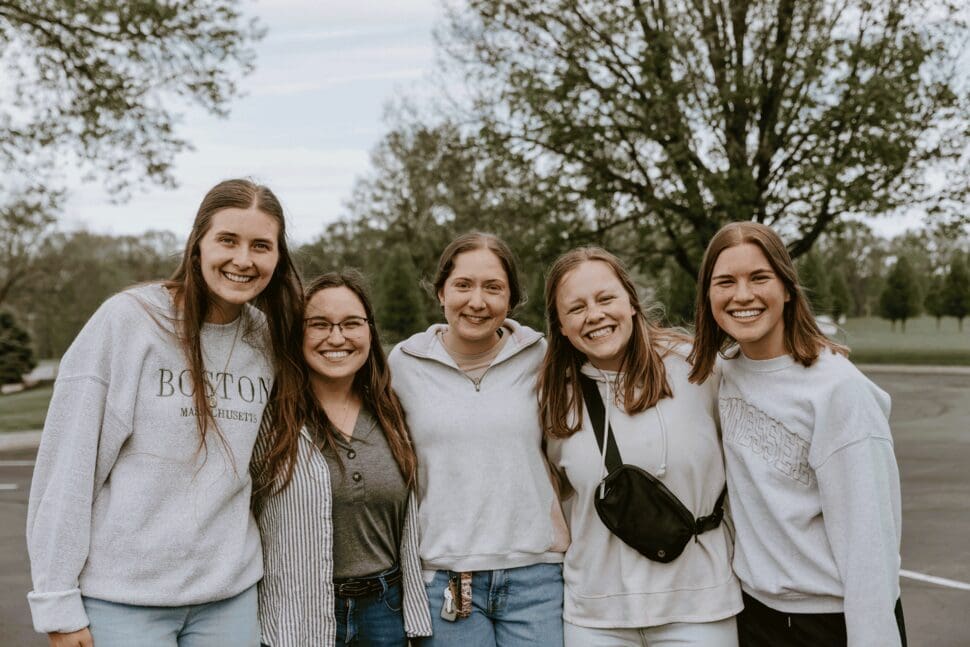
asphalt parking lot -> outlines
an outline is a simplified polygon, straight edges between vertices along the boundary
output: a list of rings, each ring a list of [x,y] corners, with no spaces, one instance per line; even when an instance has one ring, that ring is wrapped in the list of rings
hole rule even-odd
[[[970,611],[970,591],[960,588],[961,583],[970,589],[970,373],[943,374],[899,372],[889,369],[872,370],[869,376],[893,396],[892,425],[902,481],[903,518],[902,566],[908,576],[902,578],[902,594],[910,647],[967,647],[970,643],[967,616]],[[48,642],[32,630],[25,595],[30,586],[24,535],[27,497],[34,451],[30,450],[0,451],[0,647],[43,647]],[[945,579],[949,584],[928,582]]]

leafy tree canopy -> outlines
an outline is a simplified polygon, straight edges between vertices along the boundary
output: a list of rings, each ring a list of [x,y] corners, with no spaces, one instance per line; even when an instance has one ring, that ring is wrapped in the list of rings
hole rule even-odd
[[[254,58],[252,43],[263,34],[258,26],[241,15],[236,0],[139,0],[99,0],[91,2],[64,0],[0,0],[0,66],[2,73],[0,112],[0,169],[32,179],[57,161],[78,159],[85,170],[102,178],[109,192],[122,198],[133,183],[144,178],[168,186],[173,186],[172,163],[174,156],[190,144],[175,132],[178,115],[173,110],[174,98],[216,114],[225,114],[229,100],[238,93],[237,76],[252,70]]]
[[[927,182],[928,169],[957,169],[968,142],[969,85],[961,83],[965,32],[961,3],[942,0],[926,4],[920,0],[775,0],[689,1],[472,0],[453,9],[445,44],[469,82],[475,112],[491,139],[530,158],[565,192],[577,196],[577,214],[603,229],[627,227],[643,253],[669,255],[693,275],[708,239],[726,221],[754,218],[784,232],[795,257],[807,251],[825,230],[849,214],[879,215],[921,203],[931,212],[956,208],[967,193],[966,173],[953,173],[942,190]]]

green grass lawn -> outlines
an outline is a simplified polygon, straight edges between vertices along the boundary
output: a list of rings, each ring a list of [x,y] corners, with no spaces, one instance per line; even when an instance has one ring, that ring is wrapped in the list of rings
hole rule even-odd
[[[51,384],[8,395],[0,395],[0,432],[34,430],[42,429],[53,388]]]
[[[857,363],[946,365],[961,365],[970,366],[970,319],[966,320],[963,333],[958,331],[957,320],[944,317],[938,330],[935,318],[924,316],[907,322],[906,331],[902,332],[899,324],[892,331],[890,322],[876,318],[849,319],[832,338],[848,345],[851,350],[850,358]]]

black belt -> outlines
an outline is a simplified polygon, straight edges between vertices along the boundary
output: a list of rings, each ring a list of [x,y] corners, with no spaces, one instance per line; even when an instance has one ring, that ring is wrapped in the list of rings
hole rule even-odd
[[[333,582],[336,596],[346,598],[358,598],[365,597],[382,592],[387,588],[401,582],[402,576],[400,568],[396,567],[392,570],[372,576],[344,578],[335,578]]]

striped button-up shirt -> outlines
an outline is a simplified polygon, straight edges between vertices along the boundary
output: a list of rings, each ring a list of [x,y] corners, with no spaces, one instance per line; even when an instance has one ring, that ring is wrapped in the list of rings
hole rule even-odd
[[[264,562],[264,576],[259,585],[259,615],[263,643],[272,647],[331,647],[335,641],[335,632],[332,542],[332,502],[330,476],[326,460],[304,427],[301,432],[293,477],[288,487],[265,500],[258,511],[257,520],[261,533]],[[432,629],[427,594],[422,580],[418,552],[415,497],[412,491],[409,498],[399,554],[402,576],[404,624],[408,637],[430,636]],[[265,434],[261,434],[254,451],[257,456],[268,450]]]

